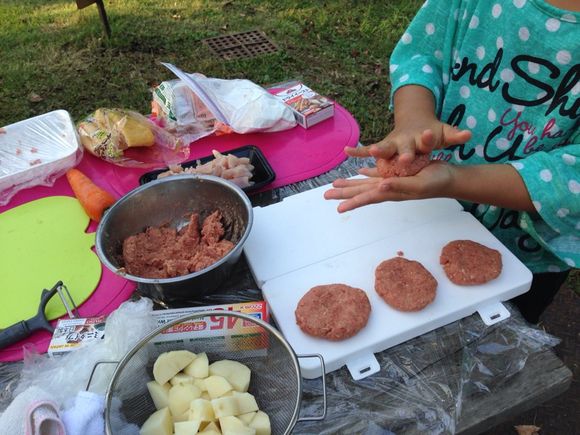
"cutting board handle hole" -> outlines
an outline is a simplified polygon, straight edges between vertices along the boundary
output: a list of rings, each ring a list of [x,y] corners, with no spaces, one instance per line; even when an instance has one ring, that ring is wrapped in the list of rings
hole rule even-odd
[[[371,370],[371,369],[370,365],[369,367],[364,368],[358,371],[362,375]]]
[[[510,313],[504,305],[500,302],[495,302],[483,307],[478,310],[483,322],[487,325],[490,326],[501,321],[510,317]]]

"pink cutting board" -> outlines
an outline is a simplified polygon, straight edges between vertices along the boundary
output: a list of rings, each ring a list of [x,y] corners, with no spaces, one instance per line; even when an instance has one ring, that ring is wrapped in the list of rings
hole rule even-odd
[[[263,153],[276,175],[276,179],[261,190],[269,190],[317,176],[334,168],[347,158],[343,151],[345,146],[356,146],[359,139],[359,128],[357,122],[347,110],[336,103],[334,117],[324,121],[308,129],[297,126],[289,130],[273,133],[233,134],[221,136],[209,136],[191,144],[189,160],[193,160],[210,155],[213,149],[223,152],[249,144],[257,146]],[[116,193],[122,195],[138,186],[140,176],[153,169],[142,170],[110,165],[109,172],[105,175]]]
[[[106,315],[115,310],[121,303],[129,298],[135,288],[135,284],[119,277],[103,267],[101,278],[97,287],[85,302],[79,306],[79,316],[84,317]],[[2,212],[33,200],[50,196],[74,196],[66,178],[62,175],[55,183],[53,187],[37,187],[20,191],[10,202],[7,206],[0,207],[0,219]],[[24,347],[41,353],[46,351],[50,342],[51,334],[45,331],[37,331],[27,339],[1,350],[0,351],[0,362],[17,361],[23,358]],[[112,192],[113,190],[106,180],[100,177],[99,173],[111,165],[94,158],[88,158],[86,155],[77,167],[91,177],[102,187]],[[96,232],[97,224],[91,221],[86,232]],[[49,289],[56,283],[48,282],[44,285]],[[42,288],[38,289],[39,301]],[[56,320],[51,324],[56,325]]]

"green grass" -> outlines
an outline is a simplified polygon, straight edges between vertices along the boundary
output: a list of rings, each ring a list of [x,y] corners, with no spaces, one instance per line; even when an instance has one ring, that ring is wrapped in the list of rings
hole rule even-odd
[[[126,107],[147,114],[151,100],[150,87],[173,76],[158,63],[168,61],[189,72],[199,72],[212,77],[249,79],[262,86],[290,79],[300,79],[318,91],[335,99],[355,116],[361,127],[361,140],[365,143],[381,139],[388,131],[391,119],[387,106],[388,92],[388,58],[392,49],[422,0],[402,0],[358,2],[353,0],[306,1],[300,0],[256,1],[115,0],[105,2],[113,33],[111,40],[104,37],[96,6],[77,11],[74,0],[0,0],[0,126],[55,109],[67,109],[77,121],[98,107]],[[223,61],[212,54],[199,40],[205,38],[254,29],[263,30],[280,49],[279,53],[241,61]],[[33,93],[39,95],[43,101],[33,103],[28,96]]]

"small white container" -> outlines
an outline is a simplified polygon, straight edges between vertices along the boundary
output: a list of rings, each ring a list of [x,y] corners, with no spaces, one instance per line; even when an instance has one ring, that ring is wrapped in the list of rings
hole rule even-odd
[[[21,189],[39,185],[49,185],[54,181],[53,176],[74,166],[78,157],[77,152],[80,148],[80,142],[76,128],[68,112],[64,110],[58,110],[14,123],[4,127],[0,131],[0,205],[5,205],[14,194]]]

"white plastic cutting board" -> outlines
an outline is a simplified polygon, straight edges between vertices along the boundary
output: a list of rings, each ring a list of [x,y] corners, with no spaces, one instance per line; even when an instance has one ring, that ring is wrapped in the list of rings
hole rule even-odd
[[[483,226],[454,200],[440,199],[383,203],[365,207],[343,214],[336,212],[337,202],[324,200],[323,193],[331,186],[325,186],[286,198],[282,203],[254,209],[254,225],[245,246],[245,252],[251,269],[284,336],[298,354],[320,353],[324,358],[327,373],[346,365],[356,380],[380,370],[373,354],[481,310],[492,307],[491,318],[502,307],[497,303],[528,291],[532,277],[531,272]],[[367,327],[351,338],[338,343],[305,335],[296,325],[294,311],[300,298],[314,285],[342,283],[366,290],[372,310]],[[401,250],[406,258],[421,262],[438,281],[437,296],[433,303],[420,312],[404,313],[391,308],[374,292],[374,270],[380,262],[395,256]],[[439,264],[440,251],[445,244],[456,239],[469,239],[501,251],[504,269],[497,279],[480,286],[457,286],[448,280]],[[321,374],[318,362],[310,359],[301,359],[302,376],[314,379]]]

